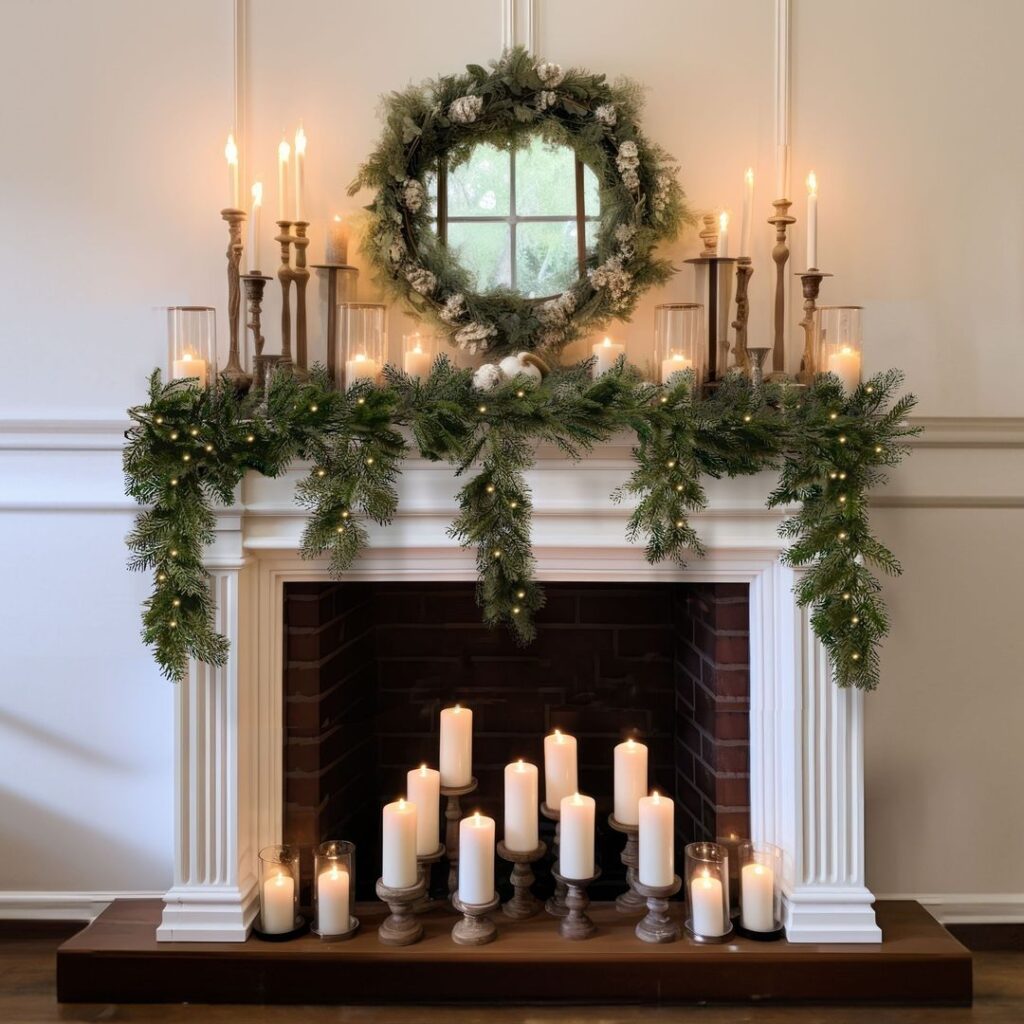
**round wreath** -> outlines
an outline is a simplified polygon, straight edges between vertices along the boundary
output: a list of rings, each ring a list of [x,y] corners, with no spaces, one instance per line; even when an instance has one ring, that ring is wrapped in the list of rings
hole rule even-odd
[[[672,157],[645,139],[639,127],[640,88],[625,79],[610,85],[603,76],[538,60],[521,48],[514,48],[489,66],[469,65],[465,74],[444,76],[387,96],[384,102],[386,128],[381,141],[352,184],[350,195],[368,187],[376,190],[363,248],[388,290],[409,303],[416,314],[432,322],[459,349],[500,354],[521,350],[539,350],[552,357],[577,337],[600,329],[610,318],[629,318],[642,291],[669,278],[674,270],[668,261],[654,257],[656,244],[673,238],[688,215]],[[595,248],[588,255],[586,273],[559,295],[541,300],[529,299],[506,287],[475,293],[470,274],[438,239],[426,182],[444,158],[452,167],[467,159],[478,142],[509,149],[537,133],[550,143],[567,145],[595,172],[600,186],[601,213]]]

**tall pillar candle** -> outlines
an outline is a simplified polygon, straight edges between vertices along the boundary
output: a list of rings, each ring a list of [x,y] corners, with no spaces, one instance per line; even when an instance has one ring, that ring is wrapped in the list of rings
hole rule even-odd
[[[648,747],[630,738],[614,747],[614,817],[620,823],[626,825],[637,825],[639,820],[639,802],[648,792],[647,778],[648,770]]]
[[[456,704],[453,708],[442,709],[440,719],[440,756],[439,760],[441,785],[448,788],[458,788],[470,785],[472,778],[472,736],[473,712]]]
[[[459,833],[459,877],[458,898],[461,903],[480,905],[490,903],[494,896],[495,821],[477,812],[461,821]]]
[[[767,865],[757,862],[752,862],[743,866],[741,874],[741,923],[744,929],[755,932],[772,932],[776,926],[774,919],[774,871]]]
[[[382,817],[382,879],[385,886],[396,889],[407,888],[415,885],[418,877],[416,854],[417,826],[417,811],[414,805],[403,798],[384,806]]]
[[[671,798],[662,796],[655,791],[651,796],[644,796],[639,801],[639,856],[638,877],[641,884],[651,886],[667,886],[672,884],[675,876],[674,867],[674,803]]]
[[[538,807],[538,766],[520,760],[506,765],[504,772],[504,797],[505,823],[504,842],[509,851],[528,854],[539,846]]]
[[[724,913],[724,901],[721,881],[705,870],[692,879],[690,887],[691,921],[693,930],[696,934],[712,937],[722,935],[726,931]]]
[[[818,263],[817,241],[818,203],[818,186],[815,172],[811,171],[807,178],[808,195],[807,200],[807,269],[817,269]]]
[[[440,786],[440,772],[423,765],[407,773],[407,800],[416,807],[417,828],[416,855],[421,856],[430,854],[437,850],[440,842],[439,821]]]
[[[558,870],[563,878],[583,880],[594,876],[595,856],[595,803],[594,798],[577,793],[562,798],[560,806],[559,833],[560,837]]]
[[[545,737],[544,744],[545,774],[545,804],[553,810],[559,808],[563,798],[576,792],[578,788],[577,757],[577,741],[575,737],[563,733],[556,729],[553,734]]]
[[[350,913],[350,878],[346,868],[335,864],[317,876],[317,930],[323,935],[340,935],[349,931],[351,926]]]
[[[295,926],[295,918],[294,899],[295,883],[291,874],[282,871],[267,879],[264,884],[261,912],[261,930],[267,934],[281,934],[292,931]]]

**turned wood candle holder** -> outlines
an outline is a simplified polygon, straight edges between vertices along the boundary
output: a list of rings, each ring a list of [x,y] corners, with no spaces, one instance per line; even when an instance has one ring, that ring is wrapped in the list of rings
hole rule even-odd
[[[734,350],[735,366],[746,372],[749,368],[749,358],[747,354],[747,335],[749,315],[749,284],[753,271],[752,261],[750,257],[739,257],[736,262],[736,318],[731,324],[736,333]]]
[[[461,797],[476,791],[478,783],[474,776],[468,785],[459,787],[440,786],[440,792],[446,799],[445,818],[446,822],[445,845],[449,864],[448,885],[448,900],[453,906],[458,887],[459,833],[462,815]]]
[[[356,301],[356,283],[358,276],[358,269],[352,265],[336,263],[312,264],[313,269],[327,272],[326,365],[327,371],[332,381],[337,381],[337,306],[339,302]]]
[[[802,384],[812,384],[818,371],[816,364],[814,329],[814,314],[822,280],[832,274],[812,268],[796,275],[801,279],[804,316],[799,325],[804,329],[804,350],[797,379]]]
[[[496,845],[496,851],[499,857],[514,864],[510,880],[514,890],[514,896],[502,906],[502,910],[505,915],[516,920],[524,920],[537,914],[541,908],[541,902],[533,895],[531,888],[535,881],[535,876],[530,866],[543,858],[547,850],[546,844],[542,841],[533,851],[523,852],[509,850],[504,841],[499,841]]]
[[[540,810],[542,815],[549,820],[555,822],[555,831],[551,851],[553,856],[552,875],[555,880],[554,894],[546,900],[545,909],[548,914],[563,919],[569,912],[566,903],[567,887],[557,874],[560,840],[560,810],[551,808],[545,803],[541,804]]]
[[[627,825],[619,822],[612,813],[608,819],[608,824],[613,830],[625,834],[626,840],[620,859],[626,870],[627,891],[619,895],[615,901],[617,911],[626,914],[642,913],[646,905],[645,898],[636,891],[637,871],[639,860],[638,836],[639,830],[638,825]]]
[[[672,884],[661,886],[648,886],[637,881],[636,890],[646,900],[647,914],[636,926],[635,933],[642,941],[650,943],[666,943],[676,941],[680,935],[680,926],[668,914],[669,898],[679,892],[682,883],[679,876],[675,875]]]
[[[426,889],[421,878],[415,885],[403,888],[393,888],[385,885],[382,878],[376,882],[376,895],[389,906],[390,913],[378,930],[378,939],[382,944],[394,946],[403,946],[415,943],[422,938],[424,931],[413,910],[415,904],[423,895]]]
[[[596,934],[596,927],[586,912],[590,902],[586,889],[602,874],[599,867],[589,879],[573,879],[564,877],[559,873],[555,873],[555,878],[567,887],[566,900],[567,914],[559,921],[559,930],[562,937],[569,940],[585,940]]]
[[[276,222],[280,230],[274,240],[280,244],[280,265],[277,271],[277,276],[282,289],[281,328],[281,350],[277,366],[289,372],[293,368],[290,294],[293,271],[291,267],[291,246],[294,240],[291,234],[292,221],[281,220]]]
[[[444,843],[439,843],[435,851],[426,855],[417,855],[417,864],[420,880],[424,886],[424,895],[413,905],[413,912],[419,914],[436,908],[441,902],[430,897],[430,876],[432,866],[444,857],[446,849]]]
[[[221,373],[238,391],[243,392],[251,385],[251,377],[243,370],[240,358],[239,335],[239,326],[241,303],[240,274],[240,265],[243,248],[241,228],[247,217],[244,209],[226,208],[221,211],[222,218],[229,224],[229,241],[226,253],[227,259],[229,343],[228,361]]]
[[[308,378],[308,355],[306,301],[306,291],[310,273],[307,268],[306,253],[310,240],[306,233],[310,223],[302,220],[292,222],[293,233],[292,242],[295,252],[294,265],[291,270],[291,277],[296,287],[295,350],[295,363],[293,372],[302,379]]]
[[[772,251],[772,258],[776,266],[776,281],[774,299],[774,312],[772,360],[772,379],[789,379],[785,369],[785,302],[786,294],[785,267],[790,255],[787,240],[788,226],[796,222],[796,218],[789,216],[788,211],[792,203],[787,199],[779,199],[773,202],[776,214],[767,221],[776,227],[776,243]]]
[[[500,898],[496,892],[487,904],[474,904],[464,903],[455,896],[453,906],[462,916],[453,927],[451,935],[454,942],[461,945],[478,946],[493,942],[497,935],[497,927],[488,915],[499,906]]]
[[[254,372],[252,382],[258,388],[260,384],[259,368],[265,342],[262,332],[261,320],[262,316],[262,302],[266,284],[272,278],[257,271],[241,276],[244,287],[248,314],[246,326],[252,334],[253,340],[253,368]]]

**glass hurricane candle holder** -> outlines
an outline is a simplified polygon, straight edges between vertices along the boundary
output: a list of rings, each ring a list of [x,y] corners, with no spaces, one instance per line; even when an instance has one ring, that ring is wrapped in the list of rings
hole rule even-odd
[[[300,876],[299,850],[295,847],[286,845],[275,845],[261,849],[259,853],[260,871],[259,883],[260,909],[259,931],[265,936],[282,936],[297,930],[302,924],[298,911]]]
[[[862,351],[862,321],[863,309],[859,306],[823,306],[816,309],[814,334],[816,369],[819,374],[831,373],[838,377],[847,391],[852,391],[861,383]]]
[[[215,380],[217,372],[216,329],[216,311],[213,307],[190,306],[176,306],[167,308],[168,363],[170,380],[196,378],[199,387],[205,387]]]
[[[435,360],[438,350],[438,341],[435,335],[427,335],[416,332],[409,335],[404,335],[402,345],[402,367],[405,373],[414,378],[424,379],[428,376]]]
[[[781,936],[781,877],[782,853],[778,847],[767,843],[744,842],[740,844],[738,852],[740,867],[740,930],[745,936],[760,939],[772,939]]]
[[[314,880],[313,897],[314,919],[313,930],[323,939],[336,939],[350,937],[358,927],[358,920],[353,916],[355,889],[355,845],[348,841],[329,841],[319,845],[314,851]]]
[[[729,909],[729,862],[727,849],[716,843],[700,842],[688,844],[685,849],[685,881],[690,913],[686,921],[686,930],[694,941],[708,943],[723,942],[732,930]]]
[[[385,363],[388,330],[386,305],[377,303],[343,302],[338,305],[338,341],[340,357],[335,361],[342,376],[337,382],[340,387],[348,388],[360,380],[376,381]]]
[[[704,381],[706,373],[706,348],[703,325],[704,307],[698,303],[674,303],[655,306],[655,357],[660,370],[660,380],[664,385],[674,373],[693,369],[697,387]]]

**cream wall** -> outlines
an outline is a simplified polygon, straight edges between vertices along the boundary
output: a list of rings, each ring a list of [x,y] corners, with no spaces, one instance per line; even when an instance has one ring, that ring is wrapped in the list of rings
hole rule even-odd
[[[650,86],[645,127],[681,161],[683,184],[696,207],[739,206],[742,170],[755,166],[758,210],[766,218],[774,174],[775,4],[769,0],[453,0],[362,4],[307,0],[185,0],[170,6],[124,0],[0,0],[12,46],[0,70],[0,135],[7,143],[0,181],[7,244],[0,249],[5,314],[0,336],[6,370],[0,379],[0,679],[0,843],[0,913],[86,912],[109,891],[160,892],[171,880],[171,695],[138,639],[138,608],[147,584],[122,568],[131,507],[123,497],[118,451],[125,407],[141,398],[145,375],[165,358],[160,305],[203,302],[224,308],[224,135],[240,114],[244,160],[268,183],[267,211],[274,211],[275,142],[302,117],[310,142],[308,173],[314,259],[322,253],[324,218],[352,204],[344,190],[378,133],[377,96],[410,81],[491,58],[512,35],[557,61],[635,77]],[[868,700],[868,881],[876,893],[933,895],[945,914],[1024,917],[1024,810],[1015,755],[1024,706],[1020,675],[1024,421],[1020,398],[1024,200],[1017,180],[1024,156],[1018,108],[1024,77],[1015,42],[1024,31],[1024,6],[1013,0],[969,4],[950,0],[793,0],[791,45],[793,194],[812,164],[821,178],[821,262],[836,275],[823,289],[825,301],[867,305],[867,367],[903,366],[929,420],[926,441],[881,497],[876,524],[907,564],[907,576],[887,587],[894,623],[880,691]],[[621,330],[640,360],[648,350],[653,303],[690,297],[689,271],[684,269]],[[754,337],[767,325],[770,230],[765,224],[755,237]],[[271,348],[277,344],[277,292],[271,287],[266,321]],[[236,111],[234,17],[244,15]],[[280,67],[292,39],[300,39],[304,58],[291,70]],[[697,249],[691,232],[670,250],[680,260]],[[792,268],[803,265],[803,236],[795,231]],[[272,218],[267,215],[262,246],[271,253]],[[314,354],[324,345],[315,316]]]

